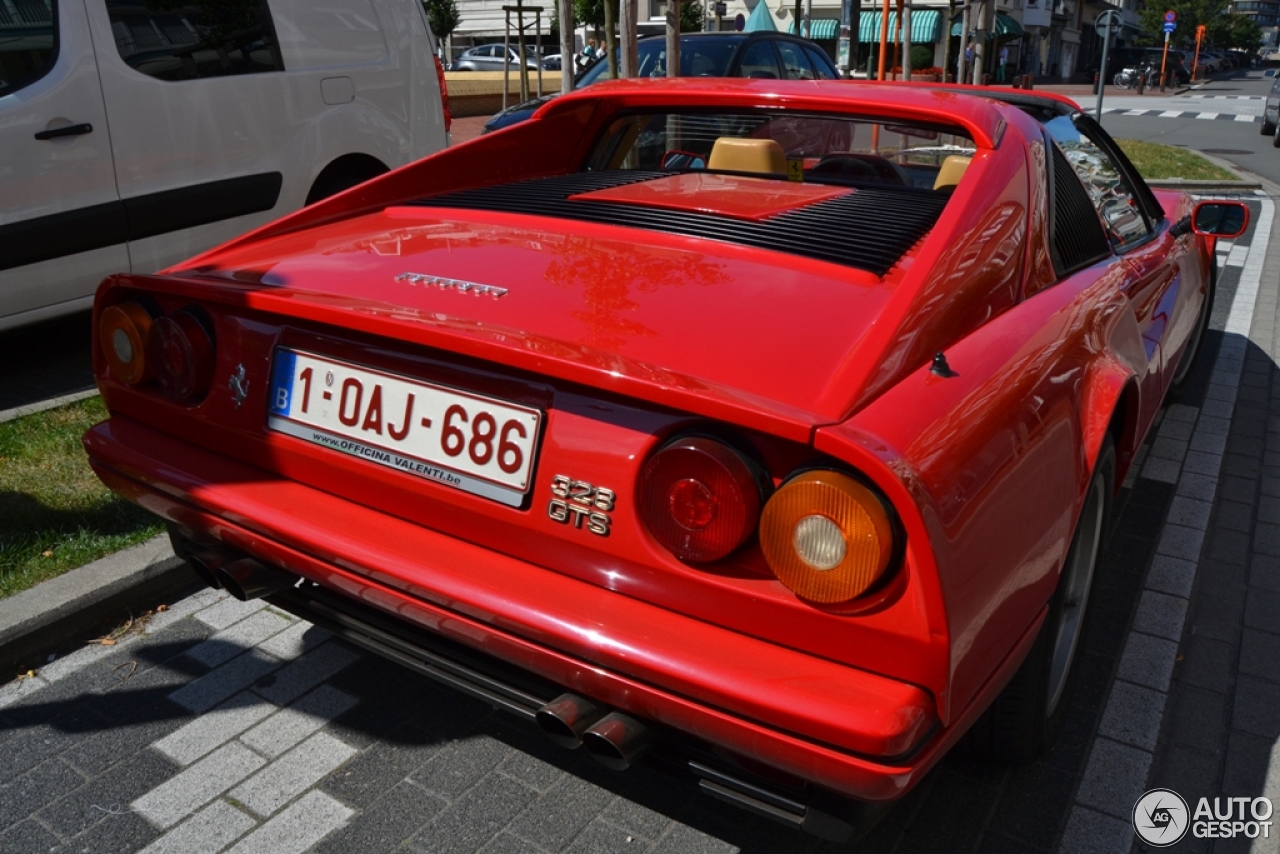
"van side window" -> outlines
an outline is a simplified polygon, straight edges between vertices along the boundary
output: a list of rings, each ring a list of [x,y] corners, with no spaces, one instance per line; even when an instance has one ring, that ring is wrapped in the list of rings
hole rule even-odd
[[[52,0],[9,0],[0,4],[0,97],[16,91],[40,78],[51,68],[56,58],[57,39]]]
[[[177,81],[285,70],[273,23],[266,0],[176,2],[155,3],[144,0],[105,0],[118,52],[122,59],[136,71],[162,80]]]

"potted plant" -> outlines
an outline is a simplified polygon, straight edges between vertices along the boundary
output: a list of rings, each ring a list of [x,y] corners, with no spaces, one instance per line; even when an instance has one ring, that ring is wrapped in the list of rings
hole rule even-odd
[[[934,66],[912,70],[910,80],[918,82],[940,82],[944,72],[942,68]]]

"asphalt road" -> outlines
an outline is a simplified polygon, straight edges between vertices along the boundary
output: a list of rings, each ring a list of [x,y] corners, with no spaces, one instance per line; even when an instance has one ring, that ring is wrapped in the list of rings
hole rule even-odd
[[[522,723],[364,653],[273,610],[204,593],[175,602],[142,633],[38,665],[35,678],[0,686],[0,851],[249,851],[588,852],[798,852],[843,851],[719,803],[643,768],[620,774],[604,772],[582,754],[560,751]],[[1128,820],[1137,792],[1167,785],[1190,797],[1271,795],[1277,783],[1267,761],[1280,733],[1280,617],[1280,574],[1280,464],[1280,410],[1280,371],[1275,366],[1276,281],[1262,271],[1269,247],[1256,230],[1220,252],[1222,274],[1207,347],[1187,397],[1170,411],[1118,501],[1118,531],[1102,560],[1077,691],[1063,738],[1045,760],[1021,769],[992,769],[954,754],[898,805],[856,850],[871,852],[1028,852],[1127,851],[1134,842]],[[0,409],[30,394],[70,392],[88,382],[85,320],[83,316],[0,336]],[[1109,115],[1103,121],[1118,136],[1203,135],[1204,147],[1246,147],[1259,159],[1273,149],[1250,123]],[[1254,201],[1254,221],[1271,219],[1271,202]],[[1173,850],[1213,850],[1190,839]],[[1232,86],[1266,86],[1249,77]]]
[[[1259,134],[1260,123],[1151,116],[1132,116],[1107,111],[1102,118],[1102,125],[1114,137],[1162,143],[1205,152],[1273,182],[1280,183],[1280,150],[1273,147],[1272,137]],[[1104,100],[1104,110],[1111,108],[1169,110],[1171,105],[1181,112],[1222,110],[1224,114],[1260,115],[1264,99],[1273,80],[1264,76],[1264,69],[1250,69],[1219,76],[1185,94],[1172,99],[1153,94],[1143,96],[1109,97]],[[1093,98],[1080,98],[1081,105],[1092,112],[1095,103]]]

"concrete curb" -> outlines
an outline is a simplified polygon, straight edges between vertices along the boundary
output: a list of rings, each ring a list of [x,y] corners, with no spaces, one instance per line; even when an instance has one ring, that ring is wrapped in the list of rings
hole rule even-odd
[[[160,536],[43,582],[30,589],[0,601],[0,667],[9,670],[20,664],[35,668],[39,664],[31,657],[45,654],[71,641],[87,639],[87,634],[116,619],[123,621],[173,594],[200,586],[199,580],[192,570],[173,554],[167,536]]]
[[[1,411],[0,412],[0,423],[14,420],[21,417],[52,409],[82,400],[97,396],[99,392],[97,388],[92,388]]]
[[[1252,196],[1254,191],[1263,189],[1262,182],[1254,180],[1214,181],[1177,179],[1156,179],[1145,182],[1154,189],[1162,189],[1179,190],[1191,193],[1211,193],[1217,196],[1228,196],[1241,193],[1248,193]],[[1231,170],[1238,173],[1238,168]]]

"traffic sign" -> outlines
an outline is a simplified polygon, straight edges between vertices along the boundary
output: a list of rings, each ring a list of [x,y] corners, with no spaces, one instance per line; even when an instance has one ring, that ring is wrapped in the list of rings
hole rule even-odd
[[[1176,27],[1176,23],[1169,21],[1163,24],[1163,31],[1166,33],[1171,33],[1175,31]]]
[[[1164,16],[1164,21],[1167,23],[1171,23],[1176,21],[1177,17],[1176,12],[1172,10],[1167,10]]]
[[[1119,31],[1123,26],[1123,18],[1121,14],[1118,10],[1110,10],[1100,15],[1096,18],[1094,23],[1095,31],[1100,38],[1107,38],[1109,31],[1114,30]]]

